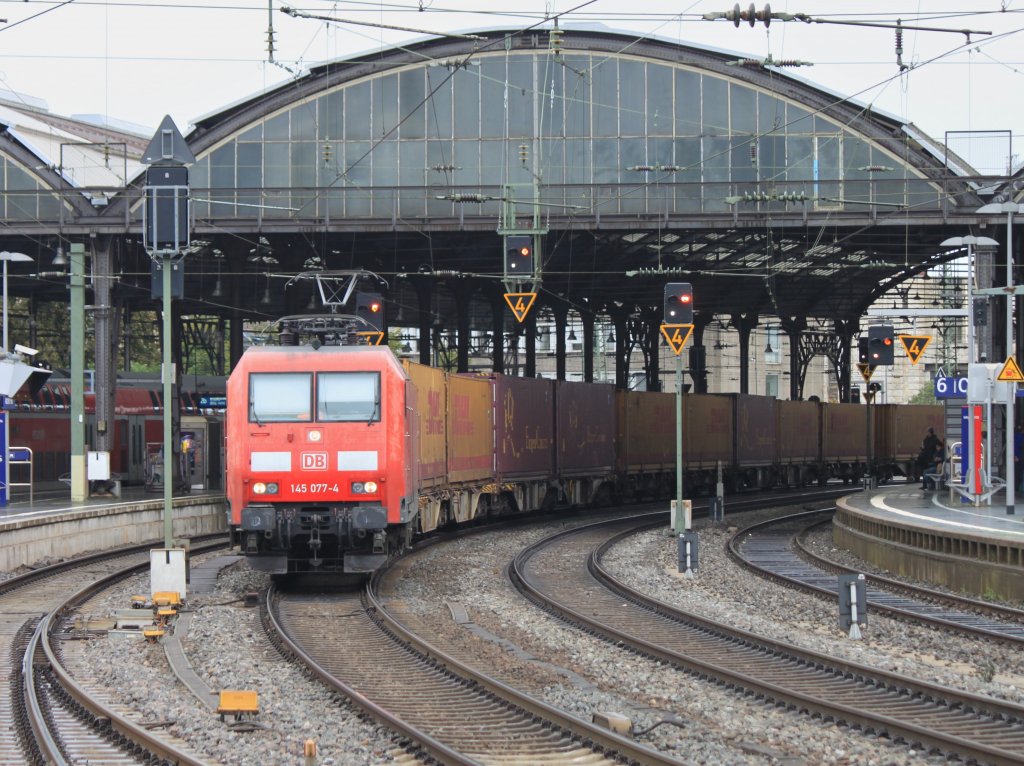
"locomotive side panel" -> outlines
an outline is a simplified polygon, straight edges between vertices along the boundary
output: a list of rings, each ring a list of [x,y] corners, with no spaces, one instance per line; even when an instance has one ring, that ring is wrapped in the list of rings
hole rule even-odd
[[[614,386],[606,384],[592,384],[570,381],[557,381],[555,391],[557,458],[557,472],[562,478],[585,475],[594,476],[611,471],[615,464],[615,436],[616,432]]]
[[[554,404],[554,382],[543,378],[524,378],[495,374],[493,378],[496,477],[498,481],[513,479],[548,480],[553,475],[555,460]]]
[[[494,416],[491,381],[486,378],[460,375],[449,375],[448,382],[448,477],[450,483],[490,482],[494,474]]]
[[[676,458],[676,398],[674,394],[661,392],[616,391],[617,430],[617,454],[616,469],[619,473],[635,471],[674,470]]]

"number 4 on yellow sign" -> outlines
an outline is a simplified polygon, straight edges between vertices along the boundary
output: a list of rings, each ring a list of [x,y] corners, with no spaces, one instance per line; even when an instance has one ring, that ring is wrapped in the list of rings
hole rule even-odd
[[[680,355],[683,348],[688,341],[693,331],[694,324],[663,324],[661,327],[661,332],[676,356]]]

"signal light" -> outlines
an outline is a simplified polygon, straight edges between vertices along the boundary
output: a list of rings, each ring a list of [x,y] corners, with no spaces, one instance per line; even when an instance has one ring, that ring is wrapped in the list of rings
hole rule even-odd
[[[894,365],[894,327],[887,325],[869,327],[868,334],[868,363],[872,365]]]
[[[371,293],[359,292],[356,297],[356,315],[366,321],[374,331],[384,332],[384,307],[382,296],[377,293]]]
[[[693,292],[691,283],[667,283],[664,290],[664,303],[663,324],[693,324]]]
[[[532,235],[510,235],[505,237],[505,278],[531,278],[534,273],[534,239]]]

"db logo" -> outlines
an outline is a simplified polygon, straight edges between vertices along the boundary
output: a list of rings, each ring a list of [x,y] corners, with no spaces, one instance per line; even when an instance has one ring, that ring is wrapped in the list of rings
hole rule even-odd
[[[301,454],[301,470],[327,470],[328,466],[328,458],[326,452],[305,452]]]

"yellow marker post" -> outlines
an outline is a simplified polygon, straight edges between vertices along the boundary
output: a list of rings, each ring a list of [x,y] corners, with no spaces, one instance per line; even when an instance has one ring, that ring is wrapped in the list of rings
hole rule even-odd
[[[865,363],[858,363],[857,366],[866,384],[869,383],[876,366]]]

